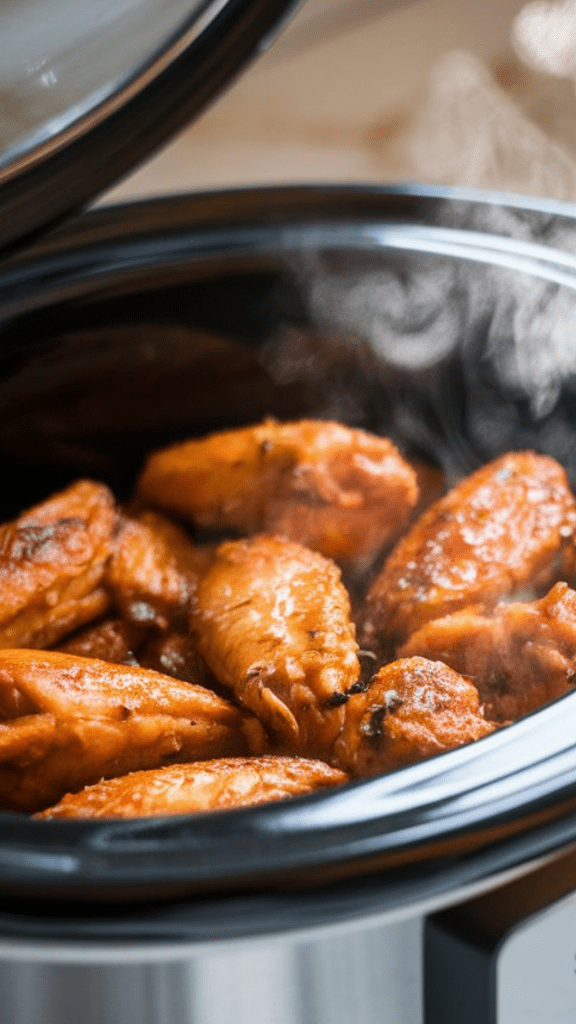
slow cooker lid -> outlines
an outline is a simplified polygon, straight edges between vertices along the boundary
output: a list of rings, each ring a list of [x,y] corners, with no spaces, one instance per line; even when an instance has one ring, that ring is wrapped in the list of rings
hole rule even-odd
[[[121,177],[197,115],[247,62],[266,46],[275,27],[295,4],[295,0],[121,0],[96,0],[86,7],[73,0],[5,0],[0,19],[0,258],[81,206]]]

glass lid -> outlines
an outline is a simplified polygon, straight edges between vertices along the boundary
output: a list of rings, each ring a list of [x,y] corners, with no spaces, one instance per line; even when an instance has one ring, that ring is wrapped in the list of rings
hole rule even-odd
[[[135,166],[206,105],[251,56],[261,50],[282,16],[294,5],[294,0],[94,0],[89,6],[76,0],[4,0],[0,14],[0,253],[25,242],[28,237],[73,211]]]

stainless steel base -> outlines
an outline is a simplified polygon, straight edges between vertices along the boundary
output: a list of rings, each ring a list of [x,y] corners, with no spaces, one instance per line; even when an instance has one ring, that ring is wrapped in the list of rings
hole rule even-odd
[[[576,856],[574,845],[458,888],[431,896],[427,900],[357,919],[279,934],[221,941],[130,944],[67,942],[0,937],[0,1024],[423,1024],[423,927],[427,915],[489,893],[525,879],[527,886],[538,885],[539,870],[561,871],[567,892],[576,892],[574,874],[563,869],[564,859]]]
[[[303,941],[279,937],[245,946],[220,945],[183,960],[167,962],[113,963],[87,964],[0,961],[0,1024],[422,1024],[421,934],[422,918],[376,927],[364,927],[331,937],[326,935]]]

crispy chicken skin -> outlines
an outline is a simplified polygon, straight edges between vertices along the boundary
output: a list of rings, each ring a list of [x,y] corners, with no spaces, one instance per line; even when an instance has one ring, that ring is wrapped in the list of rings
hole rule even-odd
[[[207,811],[244,807],[306,794],[347,782],[347,775],[319,761],[299,758],[265,757],[217,759],[195,764],[181,764],[150,771],[135,772],[123,777],[100,782],[75,794],[66,795],[57,805],[37,814],[36,818],[128,818]]]
[[[131,771],[159,767],[168,763],[263,752],[260,724],[249,719],[226,701],[206,690],[148,670],[60,653],[22,650],[0,650],[0,807],[34,812],[55,802],[68,792],[75,791],[104,777],[119,776]]]
[[[145,511],[136,518],[123,517],[106,574],[106,582],[123,617],[136,624],[155,625],[165,629],[174,621],[187,621],[189,614],[189,603],[197,585],[198,575],[206,563],[205,553],[193,543],[182,529],[162,515],[152,511]]]
[[[377,646],[381,637],[402,640],[427,622],[468,606],[484,611],[493,607],[498,600],[526,586],[545,587],[551,584],[559,567],[562,549],[576,528],[576,505],[563,469],[555,460],[531,452],[510,453],[485,466],[466,478],[427,510],[395,547],[368,593],[361,637],[362,646]]]
[[[440,498],[442,472],[406,463],[390,441],[333,422],[309,420],[280,424],[271,418],[258,425],[215,434],[152,454],[143,468],[134,504],[120,512],[106,486],[83,479],[0,527],[0,808],[33,813],[38,818],[128,818],[242,807],[282,799],[407,766],[482,737],[576,687],[576,502],[563,469],[554,459],[528,451],[507,454],[476,471]],[[253,534],[243,539],[201,546],[163,512],[188,517],[197,528]],[[358,591],[359,650],[348,594],[335,558]],[[516,599],[527,587],[539,594],[547,595],[531,602]],[[404,531],[370,587],[389,546]]]
[[[111,552],[116,520],[114,501],[111,493],[105,486],[89,481],[79,481],[46,501],[21,514],[17,519],[0,527],[0,648],[51,646],[68,634],[105,612],[109,604],[109,597],[101,584],[106,564]]]
[[[96,623],[75,634],[68,640],[56,649],[62,652],[83,657],[95,658],[114,663],[132,665],[138,664],[135,653],[144,638],[145,632],[142,628],[118,618],[107,618]]]
[[[470,677],[479,691],[488,718],[499,721],[515,719],[534,710],[574,688],[576,681],[576,593],[561,581],[542,599],[527,603],[499,604],[489,618],[467,609],[427,624],[411,636],[399,653],[402,657],[416,655],[441,660],[459,672]]]
[[[350,604],[336,565],[316,552],[278,537],[259,536],[249,539],[221,544],[210,567],[199,582],[194,620],[200,651],[219,682],[233,690],[237,698],[269,727],[293,753],[322,757],[330,750],[343,722],[342,707],[330,704],[331,698],[352,686],[360,674],[354,628],[350,621]]]
[[[309,420],[281,423],[269,419],[258,425],[214,434],[199,440],[192,440],[150,455],[137,486],[140,496],[150,504],[191,518],[199,527],[230,528],[243,533],[266,532],[280,534],[337,559],[347,559],[376,552],[397,535],[406,524],[419,495],[414,472],[390,441],[334,422]]]
[[[335,746],[332,762],[356,777],[362,778],[408,765],[480,738],[492,732],[496,726],[484,720],[476,688],[469,681],[442,663],[416,657],[394,661],[380,669],[367,691],[353,694],[346,705],[344,726]]]

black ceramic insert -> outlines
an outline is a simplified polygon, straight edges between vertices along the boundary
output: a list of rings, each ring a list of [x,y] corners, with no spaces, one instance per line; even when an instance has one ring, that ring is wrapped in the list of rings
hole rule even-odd
[[[123,497],[149,448],[224,425],[249,423],[267,414],[332,416],[391,435],[404,450],[458,475],[507,450],[529,446],[560,458],[576,483],[576,223],[572,208],[422,189],[307,187],[198,195],[104,210],[83,217],[0,269],[0,453],[3,469],[2,515],[7,516],[82,474],[105,480]],[[299,800],[238,812],[122,822],[32,821],[22,815],[0,814],[0,886],[5,896],[95,900],[214,896],[193,911],[198,928],[212,928],[214,935],[284,926],[280,922],[326,921],[421,898],[479,879],[557,848],[576,838],[576,693],[474,744],[402,771]],[[326,885],[318,899],[282,897],[281,892]],[[18,932],[22,903],[0,926]],[[168,934],[149,911],[150,933]],[[64,913],[63,935],[75,930]],[[247,899],[253,916],[238,914]]]

